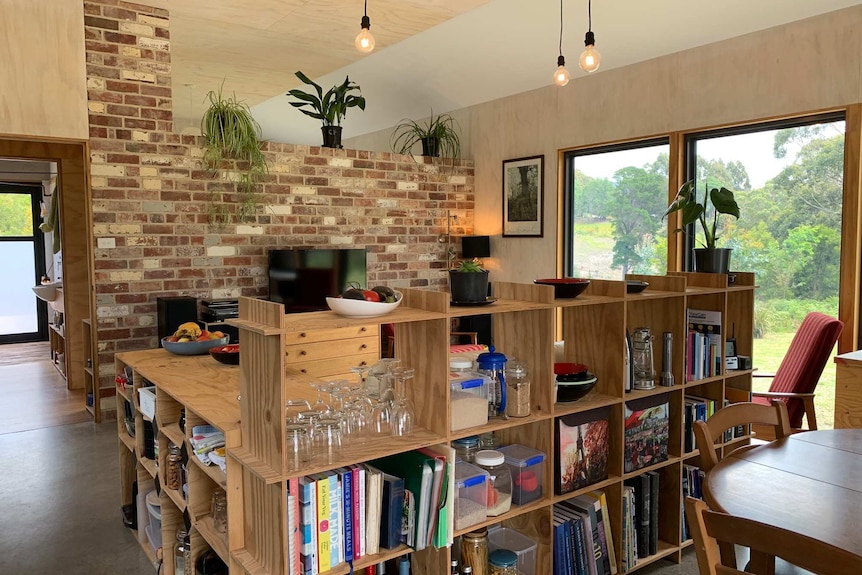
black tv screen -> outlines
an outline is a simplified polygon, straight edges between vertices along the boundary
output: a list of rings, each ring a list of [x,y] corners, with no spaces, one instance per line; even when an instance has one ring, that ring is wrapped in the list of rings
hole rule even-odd
[[[354,249],[286,249],[270,250],[268,260],[269,300],[283,303],[286,313],[293,313],[324,310],[328,309],[325,298],[339,295],[347,289],[349,283],[353,282],[365,288],[367,279],[365,249]]]

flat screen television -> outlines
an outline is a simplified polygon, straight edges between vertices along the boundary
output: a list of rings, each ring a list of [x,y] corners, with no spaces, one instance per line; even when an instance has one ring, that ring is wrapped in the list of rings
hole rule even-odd
[[[367,279],[365,249],[349,248],[351,249],[278,249],[269,251],[268,258],[269,300],[283,303],[286,313],[295,313],[329,309],[324,298],[338,295],[347,289],[349,283],[354,282],[365,288]]]

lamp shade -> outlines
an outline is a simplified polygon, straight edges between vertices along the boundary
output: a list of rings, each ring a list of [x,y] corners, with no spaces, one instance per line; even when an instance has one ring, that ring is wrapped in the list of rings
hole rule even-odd
[[[490,243],[489,236],[464,236],[462,239],[462,255],[466,259],[490,257]]]

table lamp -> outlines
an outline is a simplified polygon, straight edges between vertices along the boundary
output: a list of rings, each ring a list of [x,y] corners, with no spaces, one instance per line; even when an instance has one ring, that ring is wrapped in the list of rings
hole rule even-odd
[[[490,257],[490,241],[489,236],[464,236],[462,239],[462,254],[464,259],[470,259],[475,261],[481,265],[480,258]]]

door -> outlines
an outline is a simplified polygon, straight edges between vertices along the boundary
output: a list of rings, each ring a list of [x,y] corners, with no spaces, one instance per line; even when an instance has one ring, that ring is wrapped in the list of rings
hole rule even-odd
[[[45,253],[43,235],[38,228],[42,187],[37,185],[0,184],[0,259],[4,281],[0,281],[0,343],[17,343],[47,340],[47,305],[37,298],[31,288],[39,283],[41,270],[45,270]]]

